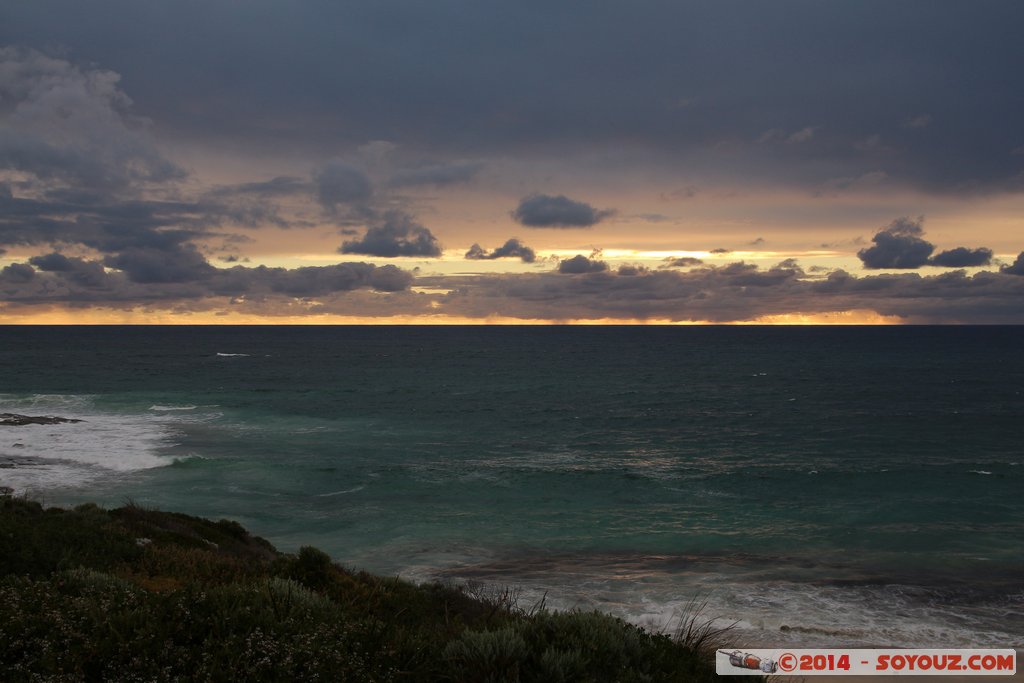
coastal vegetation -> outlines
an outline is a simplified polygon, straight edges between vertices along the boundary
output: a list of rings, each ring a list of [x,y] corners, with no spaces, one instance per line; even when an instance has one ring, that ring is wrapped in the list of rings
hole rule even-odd
[[[520,606],[514,590],[491,591],[438,583],[420,585],[345,568],[312,546],[285,554],[231,520],[215,521],[133,505],[107,510],[89,503],[72,509],[46,508],[31,500],[4,494],[0,499],[0,667],[6,681],[465,681],[622,681],[627,682],[716,681],[713,659],[716,632],[691,614],[674,635],[654,634],[601,612],[551,611],[542,605]]]

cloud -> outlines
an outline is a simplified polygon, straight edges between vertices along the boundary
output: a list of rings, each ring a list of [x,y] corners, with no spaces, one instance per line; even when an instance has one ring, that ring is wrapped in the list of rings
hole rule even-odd
[[[621,277],[632,277],[644,275],[650,272],[650,269],[640,265],[628,264],[623,264],[617,269],[616,274]]]
[[[1002,272],[983,271],[969,277],[961,270],[923,277],[914,272],[858,277],[839,269],[823,279],[805,279],[796,263],[788,259],[766,270],[744,262],[684,271],[672,270],[651,271],[627,265],[612,273],[581,254],[562,263],[580,264],[579,271],[594,273],[586,278],[557,272],[418,277],[417,284],[449,290],[448,294],[410,293],[413,274],[390,265],[379,267],[362,262],[293,269],[237,266],[213,271],[206,278],[185,282],[135,282],[118,269],[104,272],[102,282],[75,283],[72,275],[79,266],[99,268],[100,263],[81,259],[40,257],[37,267],[21,262],[0,270],[0,289],[8,306],[61,302],[125,307],[142,303],[171,310],[242,310],[261,313],[378,315],[438,313],[476,318],[498,315],[528,319],[655,319],[729,322],[792,314],[867,311],[919,323],[1019,323],[1024,320],[1024,276],[1024,252],[1013,266],[1005,266]],[[357,294],[361,289],[389,293],[368,297]]]
[[[159,283],[181,283],[209,278],[216,271],[192,244],[184,244],[173,248],[143,247],[132,246],[104,259],[104,265],[123,271],[131,281],[144,284]]]
[[[665,268],[682,268],[703,265],[704,261],[701,259],[693,257],[669,257],[663,260],[666,262],[660,267]]]
[[[394,173],[388,182],[390,186],[398,188],[405,187],[428,186],[436,186],[441,187],[468,182],[474,178],[483,167],[483,162],[457,162],[446,164],[438,164],[409,169],[403,169]]]
[[[36,273],[35,269],[26,264],[14,263],[0,269],[0,282],[16,284],[24,283],[33,279]]]
[[[104,263],[52,253],[30,259],[29,263],[14,263],[0,270],[0,285],[6,302],[12,304],[51,303],[90,303],[106,306],[122,304],[165,302],[170,305],[209,300],[204,306],[224,305],[223,301],[213,303],[216,298],[228,297],[285,302],[295,299],[329,296],[365,289],[388,293],[399,293],[409,289],[414,274],[391,265],[379,266],[358,262],[290,269],[236,266],[224,269],[210,267],[194,252],[186,250],[174,261],[159,261],[167,252],[149,252],[133,249]]]
[[[1011,275],[1024,276],[1024,252],[1021,252],[1016,258],[1013,264],[1009,265],[1005,265],[1000,268],[1000,272]]]
[[[409,214],[399,210],[391,210],[384,213],[366,232],[362,239],[347,241],[339,248],[339,252],[385,257],[413,256],[436,257],[441,256],[441,247],[434,235],[428,229],[421,225]]]
[[[926,265],[955,268],[974,267],[988,265],[993,257],[992,250],[984,247],[973,249],[958,247],[941,252],[933,257],[931,255],[935,248],[933,244],[923,239],[923,215],[915,219],[900,217],[878,232],[872,239],[874,246],[862,249],[857,253],[866,269],[915,269]]]
[[[515,257],[519,258],[526,263],[534,263],[536,256],[534,250],[524,244],[516,238],[511,238],[505,242],[502,246],[489,253],[478,244],[473,244],[470,249],[466,253],[464,258],[471,260],[494,260],[494,259]]]
[[[70,258],[56,252],[30,258],[28,263],[41,271],[59,273],[68,281],[79,286],[89,288],[102,288],[108,285],[108,276],[101,263],[75,257]]]
[[[965,247],[957,247],[939,253],[930,259],[929,265],[954,268],[976,267],[989,265],[993,257],[992,249],[985,248],[969,249]]]
[[[170,259],[180,258],[186,241],[210,235],[224,222],[254,223],[264,208],[220,203],[207,196],[196,200],[181,200],[185,172],[165,157],[152,139],[149,122],[132,114],[132,102],[119,87],[119,75],[111,71],[83,67],[31,50],[2,48],[0,58],[0,172],[15,180],[0,184],[0,245],[39,245],[80,244],[126,261],[139,259],[138,252],[119,254],[131,249],[166,250]],[[53,254],[39,262],[40,268],[65,268],[81,283],[103,280],[94,267]]]
[[[34,50],[0,47],[0,101],[5,103],[0,113],[0,168],[23,172],[42,182],[60,181],[84,188],[123,189],[145,183],[161,183],[185,178],[185,172],[162,155],[148,134],[145,120],[130,115],[131,101],[118,86],[120,76],[112,71],[80,68],[64,60],[50,57]]]
[[[1024,278],[984,271],[969,277],[961,270],[925,277],[913,272],[859,277],[841,270],[832,272],[824,280],[804,278],[793,264],[785,262],[765,271],[752,264],[738,263],[686,271],[657,270],[633,275],[602,272],[590,277],[566,277],[558,273],[492,274],[461,277],[451,294],[439,298],[441,312],[472,317],[500,315],[530,319],[653,319],[725,322],[752,320],[766,316],[801,315],[855,311],[895,317],[914,323],[1018,323],[1024,320]],[[418,281],[425,286],[452,286],[451,280],[422,278]]]
[[[237,195],[256,195],[261,197],[288,196],[309,192],[312,188],[311,184],[304,178],[292,176],[278,176],[266,181],[258,181],[218,187],[210,193],[214,196]]]
[[[638,158],[661,160],[687,178],[722,175],[814,187],[827,177],[856,177],[878,168],[876,152],[854,148],[852,141],[877,133],[893,152],[883,168],[899,184],[941,193],[962,188],[997,192],[1020,170],[1019,160],[1004,153],[1017,145],[1024,104],[1018,100],[1024,51],[1009,29],[1024,21],[1024,9],[1011,1],[979,13],[961,2],[930,9],[927,25],[913,12],[890,12],[882,23],[871,4],[757,4],[738,14],[725,5],[704,6],[662,0],[587,14],[509,3],[485,12],[467,0],[427,8],[410,0],[359,6],[343,2],[298,16],[285,4],[212,1],[177,8],[172,15],[150,5],[122,0],[53,0],[47,3],[8,3],[0,30],[3,43],[57,45],[123,73],[140,110],[159,117],[160,130],[184,141],[219,140],[229,149],[281,150],[311,159],[325,148],[351,149],[370,140],[388,140],[432,159],[536,157],[571,160],[581,168],[593,165],[593,151],[628,146]],[[791,137],[817,121],[827,122],[830,144],[744,145],[772,127]],[[621,35],[645,36],[624,56],[614,40]],[[926,113],[933,121],[924,129],[906,126]],[[612,156],[607,169],[614,174],[629,162]],[[385,44],[394,46],[382,60],[379,49]],[[702,69],[680,69],[679,64],[698,64]],[[941,141],[929,136],[941,124]],[[146,37],[126,44],[124,36]],[[97,11],[111,20],[94,21]],[[679,110],[680,92],[688,105]]]
[[[334,209],[339,204],[345,204],[363,202],[369,199],[373,193],[372,185],[366,174],[361,170],[341,160],[332,160],[319,169],[314,174],[314,180],[316,187],[316,196],[321,205],[330,210]]]
[[[574,257],[560,261],[558,268],[558,272],[564,274],[576,274],[595,273],[607,271],[608,267],[606,262],[589,258],[583,255],[576,255]]]
[[[114,251],[133,245],[174,244],[209,233],[210,229],[224,218],[215,207],[192,202],[133,199],[119,199],[108,194],[64,186],[49,190],[36,197],[6,197],[0,193],[0,244],[34,245],[61,242],[82,244],[101,251]]]
[[[412,280],[412,275],[392,265],[377,267],[363,263],[350,263],[318,267],[305,267],[294,269],[252,269],[250,276],[258,280],[264,278],[269,282],[272,290],[294,297],[318,296],[340,291],[349,291],[362,287],[367,287],[382,291],[391,292],[400,291],[408,288]]]
[[[598,210],[584,202],[573,200],[563,195],[554,195],[534,194],[522,199],[511,215],[518,222],[527,227],[546,228],[568,228],[591,227],[615,212],[609,210]]]
[[[73,266],[72,260],[59,253],[51,253],[45,255],[33,257],[29,259],[29,263],[42,271],[53,272],[64,272],[72,270]]]
[[[865,268],[872,269],[890,268],[895,269],[915,269],[927,264],[935,246],[921,238],[923,218],[911,219],[907,217],[901,217],[894,220],[890,225],[876,233],[872,240],[874,246],[862,249],[857,254]]]

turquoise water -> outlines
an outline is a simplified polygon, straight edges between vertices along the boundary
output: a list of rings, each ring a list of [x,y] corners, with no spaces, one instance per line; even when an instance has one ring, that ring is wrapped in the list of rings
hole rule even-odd
[[[519,587],[526,602],[547,593],[548,605],[605,609],[654,628],[669,627],[680,606],[696,594],[709,603],[709,615],[738,623],[747,644],[978,646],[1024,645],[1024,357],[1024,328],[349,328],[0,328],[0,412],[61,415],[85,421],[66,425],[0,428],[0,483],[54,504],[126,501],[239,521],[285,550],[315,544],[349,565],[420,580],[439,578]]]

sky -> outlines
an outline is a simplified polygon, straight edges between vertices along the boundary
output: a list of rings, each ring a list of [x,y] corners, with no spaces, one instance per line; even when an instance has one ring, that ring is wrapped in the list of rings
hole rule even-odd
[[[1024,324],[1024,5],[1016,0],[599,1],[317,0],[0,0],[0,323],[721,323]]]

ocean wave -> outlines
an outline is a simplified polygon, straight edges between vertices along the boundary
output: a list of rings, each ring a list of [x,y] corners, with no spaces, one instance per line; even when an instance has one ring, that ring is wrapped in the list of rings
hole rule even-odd
[[[359,485],[349,489],[342,490],[326,493],[321,494],[317,494],[317,497],[330,497],[352,493],[357,492],[364,489],[366,485]]]
[[[40,394],[26,395],[0,394],[0,412],[9,412],[21,414],[31,414],[48,412],[53,413],[58,413],[88,409],[92,407],[97,396],[90,394]]]
[[[252,354],[238,353],[229,353],[217,352],[215,355],[219,357],[248,357]]]
[[[990,647],[992,642],[1020,646],[1024,593],[1008,592],[1005,585],[964,586],[954,582],[935,586],[912,583],[841,584],[766,578],[762,563],[697,562],[697,557],[676,561],[670,556],[615,557],[599,553],[539,554],[531,556],[519,551],[512,555],[453,562],[428,578],[495,586],[515,585],[523,596],[547,594],[547,604],[554,609],[601,609],[650,630],[670,632],[700,603],[705,604],[701,617],[721,626],[735,625],[730,637],[739,645],[754,647],[926,647],[938,642],[950,647]],[[796,560],[779,558],[772,562],[778,568]],[[823,576],[835,576],[836,567],[822,567]],[[427,565],[426,558],[417,558],[416,565]]]
[[[35,394],[28,396],[0,395],[0,412],[72,418],[81,422],[25,426],[5,429],[0,446],[0,461],[6,465],[0,475],[3,485],[21,492],[80,486],[101,479],[171,465],[174,461],[163,453],[177,445],[174,426],[195,407],[154,405],[151,412],[119,412],[97,405],[96,396]],[[198,415],[185,420],[191,422],[202,417]]]

